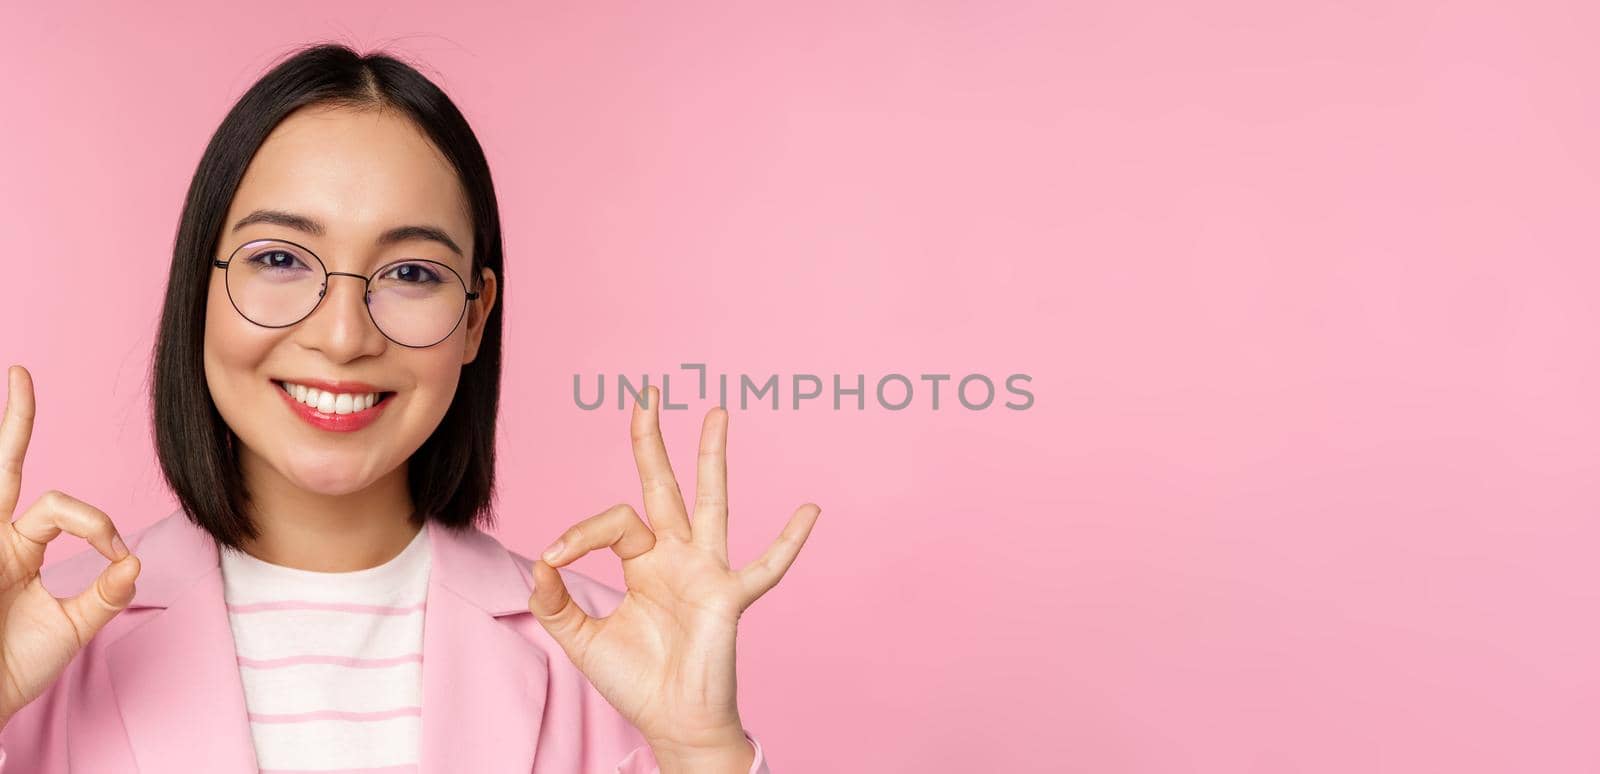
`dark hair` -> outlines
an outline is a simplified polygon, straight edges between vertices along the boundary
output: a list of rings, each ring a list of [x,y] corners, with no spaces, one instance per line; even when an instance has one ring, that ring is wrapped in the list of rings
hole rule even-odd
[[[210,139],[191,181],[177,232],[153,361],[152,412],[157,452],[162,471],[188,518],[209,532],[220,544],[236,548],[258,534],[247,509],[250,501],[238,463],[236,437],[216,409],[207,386],[203,360],[204,326],[212,262],[230,205],[252,158],[275,126],[296,109],[312,105],[393,110],[408,116],[456,168],[475,224],[471,279],[475,288],[483,267],[494,270],[501,299],[505,288],[498,206],[486,157],[465,118],[440,89],[410,65],[382,51],[363,55],[342,44],[322,43],[299,48],[265,74],[239,98]],[[413,519],[430,519],[452,528],[493,524],[495,433],[501,361],[501,322],[497,309],[491,307],[475,359],[463,366],[455,397],[438,427],[409,460],[408,486],[416,509]]]

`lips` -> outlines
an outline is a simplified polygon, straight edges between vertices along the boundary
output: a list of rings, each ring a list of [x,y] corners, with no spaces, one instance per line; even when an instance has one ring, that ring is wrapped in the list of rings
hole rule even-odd
[[[348,380],[334,380],[314,378],[274,377],[273,381],[279,383],[297,384],[324,391],[349,394],[385,391],[383,387],[360,381]]]
[[[274,380],[275,389],[292,411],[304,421],[316,428],[336,432],[349,432],[362,429],[376,420],[391,402],[394,392],[378,390],[367,384],[356,382],[339,382],[323,380],[287,381]],[[316,399],[316,405],[302,402],[302,398]]]

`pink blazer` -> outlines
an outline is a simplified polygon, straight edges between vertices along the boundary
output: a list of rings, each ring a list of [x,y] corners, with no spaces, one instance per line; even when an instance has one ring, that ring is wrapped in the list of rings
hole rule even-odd
[[[124,538],[142,562],[134,600],[83,649],[46,693],[19,711],[0,733],[0,771],[4,774],[169,774],[173,773],[254,774],[258,771],[229,620],[225,609],[217,543],[178,511]],[[421,773],[548,774],[587,772],[647,774],[656,770],[655,759],[639,731],[604,700],[528,610],[531,562],[479,530],[457,533],[428,524],[432,564],[425,609],[420,761]],[[59,597],[87,588],[107,560],[90,550],[45,568],[42,582]],[[593,615],[608,614],[621,600],[622,593],[574,570],[560,569],[573,598]],[[751,774],[769,774],[760,743],[746,733],[756,752]]]

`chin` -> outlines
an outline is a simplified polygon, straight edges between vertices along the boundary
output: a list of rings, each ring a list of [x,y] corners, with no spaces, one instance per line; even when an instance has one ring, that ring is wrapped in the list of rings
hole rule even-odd
[[[322,495],[335,496],[344,495],[360,491],[372,485],[378,477],[372,474],[372,468],[363,461],[330,459],[326,458],[319,460],[305,460],[291,464],[281,471],[286,479],[302,490]]]

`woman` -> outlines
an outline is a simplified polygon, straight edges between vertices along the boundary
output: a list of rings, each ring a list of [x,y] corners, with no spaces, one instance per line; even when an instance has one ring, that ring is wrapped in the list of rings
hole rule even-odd
[[[762,557],[739,571],[728,568],[724,410],[711,409],[703,422],[694,513],[688,513],[661,441],[657,391],[647,388],[629,424],[649,525],[623,504],[569,527],[535,562],[511,553],[477,527],[489,523],[500,358],[500,319],[495,303],[505,286],[497,205],[486,160],[470,128],[447,97],[414,69],[392,58],[327,45],[308,48],[277,66],[243,95],[221,124],[198,165],[181,219],[154,360],[153,412],[159,462],[182,507],[124,540],[104,512],[56,491],[15,514],[34,408],[30,376],[13,366],[0,448],[0,710],[0,770],[6,772],[377,771],[388,772],[767,772],[762,747],[742,726],[735,699],[735,636],[739,613],[782,579],[821,511],[806,503]],[[603,546],[620,556],[627,590],[618,591],[563,566]],[[46,544],[65,530],[96,548],[40,571]]]

